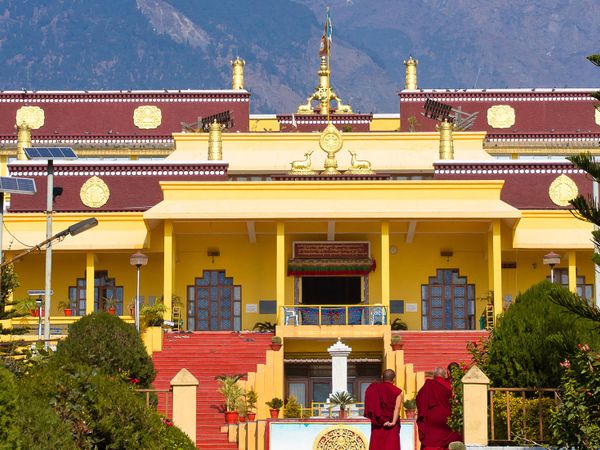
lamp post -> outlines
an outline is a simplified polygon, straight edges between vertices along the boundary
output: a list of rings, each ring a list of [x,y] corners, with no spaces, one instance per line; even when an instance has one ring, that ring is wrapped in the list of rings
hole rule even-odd
[[[136,252],[130,256],[130,265],[137,267],[137,281],[136,288],[135,315],[135,326],[138,334],[140,330],[140,270],[141,266],[145,266],[148,261],[148,257],[140,252]]]
[[[550,268],[550,280],[553,284],[554,282],[554,266],[560,263],[560,256],[557,254],[551,251],[551,252],[543,256],[543,263],[544,265],[548,265]]]

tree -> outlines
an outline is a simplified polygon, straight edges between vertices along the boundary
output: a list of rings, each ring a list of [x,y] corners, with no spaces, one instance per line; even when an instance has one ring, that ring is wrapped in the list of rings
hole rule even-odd
[[[9,264],[1,269],[0,280],[0,321],[24,315],[18,312],[15,308],[8,309],[7,307],[13,307],[17,303],[9,300],[15,288],[19,286],[19,281],[12,264]],[[23,346],[23,340],[0,341],[0,359],[3,365],[10,367],[14,367],[20,363],[12,357],[16,356],[21,356],[22,352],[18,350]],[[0,335],[22,335],[28,332],[27,328],[4,328],[0,322]]]
[[[557,387],[561,379],[560,363],[574,353],[578,344],[587,342],[597,346],[600,342],[600,337],[595,330],[595,323],[566,313],[564,308],[550,301],[549,293],[560,289],[563,296],[575,296],[564,288],[544,280],[518,296],[515,302],[499,320],[493,333],[484,347],[480,349],[475,359],[491,380],[493,385],[500,387]]]

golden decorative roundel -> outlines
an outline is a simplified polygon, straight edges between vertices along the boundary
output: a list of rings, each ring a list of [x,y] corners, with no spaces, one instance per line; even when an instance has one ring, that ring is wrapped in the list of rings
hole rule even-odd
[[[109,188],[105,182],[97,176],[93,176],[86,181],[81,188],[80,193],[80,197],[83,204],[91,208],[99,208],[106,204],[109,198],[110,194]]]
[[[23,106],[17,110],[16,115],[16,125],[18,126],[23,123],[27,124],[30,129],[38,129],[44,125],[45,119],[45,114],[43,109],[37,106]]]
[[[138,107],[134,110],[133,120],[135,126],[141,129],[153,129],[157,128],[161,125],[162,119],[162,114],[161,110],[157,107],[152,105],[146,105]]]
[[[551,184],[549,188],[549,196],[553,203],[559,206],[567,206],[570,200],[574,198],[578,195],[578,188],[574,181],[566,175],[562,174],[555,179]]]
[[[341,134],[334,125],[330,123],[321,134],[319,142],[321,149],[328,153],[335,153],[339,151],[343,146],[343,142]]]
[[[327,428],[320,432],[315,439],[313,446],[313,450],[338,450],[342,449],[347,450],[368,450],[368,442],[367,440],[361,431],[353,427],[340,425],[336,425]]]
[[[595,108],[595,123],[598,125],[600,125],[600,105],[596,105]]]
[[[489,125],[494,128],[509,128],[515,124],[515,109],[508,105],[494,105],[488,109],[487,114],[487,120]]]

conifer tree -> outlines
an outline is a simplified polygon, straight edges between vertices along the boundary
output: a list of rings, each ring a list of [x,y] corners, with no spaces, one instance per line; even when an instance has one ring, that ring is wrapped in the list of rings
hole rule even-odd
[[[600,254],[598,250],[600,247],[600,209],[597,201],[591,196],[584,196],[580,194],[569,202],[573,208],[572,212],[576,218],[592,223],[598,227],[592,233],[592,240],[595,246],[595,250],[592,258],[596,266],[595,270],[600,270]],[[600,325],[600,308],[592,303],[588,303],[586,300],[572,296],[565,295],[560,291],[556,290],[550,293],[550,297],[552,301],[564,307],[577,316],[584,317],[593,321]],[[585,171],[595,183],[600,183],[600,163],[595,160],[596,159],[588,152],[566,158],[579,168]],[[587,57],[588,60],[598,67],[600,67],[600,54],[595,54]],[[600,102],[600,91],[591,93],[590,95]],[[595,103],[594,108],[600,113],[600,103]]]

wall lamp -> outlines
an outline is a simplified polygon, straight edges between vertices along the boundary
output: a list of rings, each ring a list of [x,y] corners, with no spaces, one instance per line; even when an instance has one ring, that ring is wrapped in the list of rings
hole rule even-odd
[[[211,257],[212,259],[212,263],[214,263],[214,258],[220,256],[220,250],[216,248],[209,248],[207,251],[207,256]]]
[[[445,257],[447,262],[449,262],[451,256],[452,258],[453,254],[453,251],[448,249],[443,249],[440,251],[440,255],[441,257]]]

